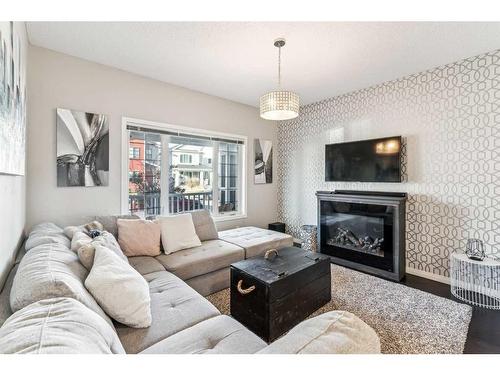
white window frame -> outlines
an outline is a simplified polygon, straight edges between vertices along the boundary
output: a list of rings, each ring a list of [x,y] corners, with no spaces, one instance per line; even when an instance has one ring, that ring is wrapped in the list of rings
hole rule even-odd
[[[212,160],[213,172],[213,179],[212,184],[213,188],[212,197],[214,210],[211,214],[216,222],[220,222],[247,218],[247,173],[248,169],[247,162],[247,157],[248,137],[242,135],[225,133],[183,126],[164,123],[128,117],[122,117],[121,168],[121,210],[122,214],[128,214],[128,195],[129,181],[128,177],[129,155],[129,142],[127,124],[134,125],[154,130],[173,131],[177,131],[194,135],[223,138],[243,142],[240,159],[241,165],[240,172],[239,187],[240,210],[237,212],[227,212],[219,213],[218,210],[219,181],[218,176],[218,143],[214,143]],[[162,215],[168,216],[173,215],[165,209],[168,208],[164,193],[162,196]],[[162,191],[168,191],[168,178],[163,178],[162,174]],[[168,165],[168,152],[162,152],[162,161],[163,165]],[[162,137],[162,147],[168,150],[168,135]]]

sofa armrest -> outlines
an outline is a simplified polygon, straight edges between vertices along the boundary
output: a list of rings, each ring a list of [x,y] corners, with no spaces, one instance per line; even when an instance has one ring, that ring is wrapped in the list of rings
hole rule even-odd
[[[378,336],[374,330],[359,318],[353,314],[345,311],[331,311],[305,321],[297,325],[284,336],[277,340],[258,352],[258,354],[376,354],[380,353],[380,341]]]

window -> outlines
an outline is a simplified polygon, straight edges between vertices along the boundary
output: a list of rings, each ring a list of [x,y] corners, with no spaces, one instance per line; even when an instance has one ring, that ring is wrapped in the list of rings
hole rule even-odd
[[[237,198],[238,194],[238,174],[239,152],[237,144],[229,143],[224,143],[220,142],[219,147],[219,212],[227,212],[238,211],[238,202]]]
[[[245,170],[245,138],[239,136],[217,135],[199,130],[154,125],[138,124],[135,119],[134,122],[125,122],[129,148],[127,181],[128,184],[126,207],[123,211],[143,217],[152,217],[158,215],[168,215],[200,209],[208,209],[217,220],[244,216],[246,211]],[[134,149],[140,150],[144,149],[145,158],[135,157]]]
[[[129,147],[129,158],[132,159],[139,159],[140,157],[140,148],[138,147]]]
[[[151,133],[129,131],[129,138],[128,182],[129,212],[138,214],[143,217],[147,217],[156,215],[160,208],[161,187],[160,183],[161,143],[161,139],[159,135]],[[140,156],[140,149],[146,150],[145,154],[146,158]]]
[[[192,162],[192,155],[188,154],[180,154],[180,163],[185,164],[191,164]]]

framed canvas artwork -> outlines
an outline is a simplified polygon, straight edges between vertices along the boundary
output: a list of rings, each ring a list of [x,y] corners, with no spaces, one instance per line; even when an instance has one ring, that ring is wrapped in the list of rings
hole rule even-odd
[[[263,184],[272,183],[273,178],[272,151],[272,141],[268,140],[256,139],[254,141],[254,184]]]
[[[0,22],[0,174],[25,175],[26,101],[26,52],[13,22]]]
[[[58,108],[56,124],[57,130],[57,186],[61,187],[80,186],[107,186],[109,181],[109,123],[107,115]]]

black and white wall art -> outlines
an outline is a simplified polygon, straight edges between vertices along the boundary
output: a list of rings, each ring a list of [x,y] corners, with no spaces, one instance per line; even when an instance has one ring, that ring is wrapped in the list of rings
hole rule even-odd
[[[272,141],[268,140],[256,139],[254,141],[254,184],[261,184],[272,183],[273,172],[272,157]]]
[[[75,186],[107,186],[109,179],[109,124],[107,115],[58,108],[56,124],[57,128],[57,183],[58,187]]]
[[[26,121],[26,69],[25,65],[26,57],[26,51],[23,49],[20,37],[16,31],[14,22],[0,22],[0,174],[24,175],[25,171],[25,143]]]

